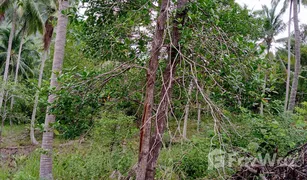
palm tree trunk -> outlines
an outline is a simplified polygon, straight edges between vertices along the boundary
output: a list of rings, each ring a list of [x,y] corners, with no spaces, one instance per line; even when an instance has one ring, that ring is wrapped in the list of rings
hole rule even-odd
[[[300,35],[298,17],[298,5],[296,0],[294,0],[293,3],[294,28],[295,32],[295,69],[292,84],[289,102],[288,109],[289,111],[293,111],[294,107],[295,107],[297,90],[300,71]]]
[[[5,69],[3,79],[3,85],[0,94],[0,112],[2,107],[5,91],[5,89],[4,89],[7,83],[8,79],[9,66],[10,62],[10,57],[12,48],[12,44],[15,32],[16,19],[17,17],[16,9],[14,9],[13,14],[13,16],[11,24],[12,25],[10,34],[9,38],[7,54],[5,65]]]
[[[66,40],[66,34],[68,21],[68,17],[61,13],[63,10],[67,9],[69,5],[68,1],[64,0],[59,0],[59,7],[57,29],[55,44],[55,48],[54,55],[50,85],[51,88],[59,88],[57,80],[57,76],[62,70],[64,56],[64,52]],[[42,142],[42,148],[45,152],[41,154],[40,163],[40,178],[43,179],[49,179],[47,180],[53,179],[52,172],[52,154],[53,138],[54,134],[53,133],[53,129],[49,124],[55,122],[55,115],[49,113],[50,107],[48,105],[47,109],[45,121],[43,137]],[[55,101],[55,94],[51,94],[48,98],[48,103],[51,104]]]
[[[7,99],[8,95],[8,92],[6,92],[4,100],[4,105],[2,115],[2,119],[0,131],[0,145],[1,147],[2,139],[2,132],[4,128],[4,123],[6,119],[7,115],[6,108]]]
[[[262,91],[262,95],[265,95],[266,90],[267,76],[267,71],[265,68],[264,72],[265,74],[263,87]],[[264,113],[264,106],[263,101],[261,98],[260,111],[260,115],[263,115]],[[267,54],[269,60],[270,58],[269,56],[271,44],[268,43]]]
[[[30,137],[32,144],[37,145],[38,143],[35,137],[35,132],[34,128],[35,122],[36,112],[38,104],[39,94],[39,90],[37,90],[35,95],[35,99],[32,113],[31,120]],[[38,83],[38,89],[42,88],[41,87],[42,80],[44,68],[46,59],[47,59],[48,49],[46,51],[45,49],[42,57],[42,61],[41,63],[39,76]]]
[[[289,22],[288,27],[288,56],[287,73],[286,89],[286,93],[284,107],[284,111],[287,111],[287,108],[289,96],[290,79],[291,63],[291,50],[290,52],[291,46],[290,48],[291,44],[291,22],[292,16],[291,18],[292,14],[292,2],[293,4],[292,0],[290,2]]]
[[[266,86],[267,76],[266,71],[265,73],[264,82],[262,92],[263,96],[265,93]],[[264,106],[263,101],[261,98],[260,111],[260,115],[263,115],[264,113]]]
[[[188,119],[189,115],[190,101],[190,97],[192,92],[193,86],[193,80],[191,80],[188,91],[188,99],[187,103],[185,107],[184,118],[183,134],[183,138],[186,139],[187,139],[187,131]]]
[[[44,47],[44,52],[42,58],[39,77],[38,82],[38,89],[42,88],[41,87],[42,80],[45,63],[45,62],[47,59],[48,54],[50,45],[52,39],[53,29],[54,29],[53,26],[52,21],[54,18],[53,16],[49,16],[45,23],[45,29],[43,41],[44,44],[43,49]],[[35,127],[34,129],[35,123],[36,114],[38,103],[39,95],[39,91],[40,90],[36,91],[34,104],[31,119],[30,138],[32,144],[37,145],[38,143],[35,137]]]
[[[146,180],[146,171],[148,156],[150,149],[151,124],[152,118],[152,108],[154,104],[154,90],[156,78],[156,74],[158,67],[158,60],[160,52],[161,47],[163,44],[165,28],[169,4],[169,0],[162,0],[160,6],[160,13],[157,20],[155,33],[152,44],[151,56],[149,62],[149,66],[147,72],[147,81],[145,97],[144,104],[144,108],[141,127],[140,128],[140,135],[139,154],[138,165],[136,173],[136,180]]]
[[[18,82],[18,74],[20,63],[22,49],[24,41],[25,31],[23,31],[22,34],[21,41],[20,43],[18,55],[16,68],[15,73],[14,81],[14,85],[16,86]],[[14,104],[14,96],[12,96],[11,99],[10,110],[12,111]],[[10,124],[12,127],[12,121],[10,118]]]

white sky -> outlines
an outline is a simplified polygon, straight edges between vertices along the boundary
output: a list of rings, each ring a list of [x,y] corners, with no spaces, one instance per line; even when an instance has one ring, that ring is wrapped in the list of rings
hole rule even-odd
[[[234,0],[238,3],[243,6],[245,4],[247,5],[248,9],[255,10],[260,10],[262,9],[262,5],[268,5],[266,6],[270,7],[271,0]],[[300,8],[299,18],[300,24],[307,24],[307,11],[306,7],[302,6]],[[283,21],[287,24],[289,20],[289,7],[283,16]],[[284,32],[280,33],[275,39],[277,39],[288,36],[288,27]],[[283,5],[283,1],[281,1],[279,5],[280,6],[279,11]],[[292,23],[291,31],[293,31],[294,28]]]

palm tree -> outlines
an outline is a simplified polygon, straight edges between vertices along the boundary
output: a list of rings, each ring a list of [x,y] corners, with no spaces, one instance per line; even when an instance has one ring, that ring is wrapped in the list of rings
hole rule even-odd
[[[8,43],[7,53],[5,65],[5,69],[3,79],[3,85],[2,87],[5,87],[7,83],[8,77],[9,68],[11,51],[12,47],[13,38],[14,38],[15,29],[17,18],[17,8],[18,6],[16,1],[4,0],[3,0],[0,5],[1,11],[4,12],[9,9],[12,9],[12,17],[11,26],[11,30]],[[2,88],[0,92],[0,112],[2,107],[5,91],[4,93],[4,88]]]
[[[44,40],[43,38],[44,44],[44,50],[41,62],[39,75],[38,82],[38,89],[42,88],[41,87],[41,86],[43,75],[44,68],[46,59],[47,59],[49,48],[51,41],[53,32],[53,28],[52,21],[53,17],[51,16],[50,16],[45,23],[45,27]],[[39,94],[39,90],[37,90],[36,94],[35,95],[35,99],[32,114],[31,118],[31,122],[30,137],[32,144],[37,145],[38,143],[36,139],[35,138],[34,128],[35,122],[36,112],[38,104]]]
[[[26,39],[24,43],[24,45],[22,51],[17,54],[21,40],[20,32],[14,36],[12,43],[12,49],[10,57],[9,72],[11,72],[13,77],[14,70],[18,66],[19,66],[21,71],[19,72],[22,76],[26,78],[31,74],[33,74],[33,70],[36,62],[39,57],[39,52],[35,51],[36,47],[34,46],[34,42],[30,39]],[[5,63],[7,55],[8,50],[8,40],[12,31],[9,29],[0,29],[0,67],[1,67],[0,71],[1,75],[3,75],[5,70],[4,70],[6,65]],[[0,133],[0,137],[2,131],[6,115],[5,114],[5,110],[3,110],[2,124],[1,126]],[[19,58],[21,63],[17,66],[17,59]],[[6,104],[7,103],[7,99],[6,99],[4,103]],[[8,93],[6,90],[6,98]],[[20,54],[20,59],[19,56],[19,54]]]
[[[5,18],[5,13],[10,5],[11,5],[11,2],[8,0],[2,0],[0,4],[0,25]]]
[[[20,69],[19,74],[26,78],[27,78],[34,73],[33,72],[34,66],[37,61],[37,59],[39,56],[39,52],[35,49],[34,42],[32,39],[25,39],[23,45],[22,51],[18,53],[20,45],[20,44],[22,40],[20,34],[23,32],[18,32],[13,38],[10,58],[9,71],[13,73],[16,68],[17,70],[18,65]],[[8,46],[8,41],[11,31],[10,29],[0,29],[0,38],[1,36],[0,45],[0,65],[1,69],[0,71],[1,75],[3,75],[5,70],[5,65],[6,65],[5,61],[7,56]],[[18,62],[18,58],[20,58],[19,63],[19,66],[17,62],[17,60]],[[20,57],[19,56],[20,53]]]
[[[45,13],[46,11],[48,16],[46,21],[45,22],[45,29],[43,37],[43,42],[44,46],[43,48],[44,50],[41,62],[39,75],[38,82],[38,89],[42,88],[41,87],[41,86],[43,75],[44,68],[46,59],[47,59],[49,49],[52,38],[53,30],[53,26],[52,22],[54,18],[54,12],[56,12],[57,7],[53,1],[51,1],[43,4],[44,8],[46,8],[45,11]],[[39,94],[39,90],[38,91],[37,89],[35,96],[34,104],[32,113],[31,120],[30,137],[32,144],[37,145],[38,143],[35,137],[34,129],[36,114],[36,112],[38,104]],[[48,4],[47,6],[45,5]]]
[[[293,111],[295,104],[296,100],[296,96],[298,87],[298,83],[300,71],[300,34],[298,18],[298,7],[300,4],[301,3],[305,5],[307,4],[307,1],[305,0],[301,0],[303,1],[297,0],[299,1],[294,0],[293,3],[293,16],[295,36],[295,65],[293,78],[289,101],[288,108],[289,111]]]
[[[20,8],[24,9],[22,10],[23,14],[21,16],[22,27],[21,28],[21,39],[17,61],[17,64],[15,72],[14,84],[17,85],[18,79],[19,66],[20,62],[21,54],[23,46],[25,35],[35,34],[38,31],[43,32],[43,21],[37,7],[33,1],[29,0],[24,0],[19,2],[19,8]],[[13,98],[12,96],[10,109],[12,110],[13,109],[14,101],[14,96]]]
[[[287,109],[289,94],[290,79],[291,63],[291,50],[290,52],[291,48],[290,46],[291,44],[291,27],[292,11],[292,6],[293,2],[294,1],[290,0],[290,9],[289,14],[288,31],[288,56],[287,73],[286,89],[286,93],[284,107],[284,111],[288,110]]]
[[[280,0],[272,0],[271,3],[271,8],[265,5],[262,6],[262,10],[258,12],[264,18],[264,22],[263,31],[264,35],[263,38],[267,45],[267,53],[268,59],[270,56],[270,51],[275,36],[284,31],[286,26],[284,22],[282,20],[282,16],[285,12],[287,3],[284,3],[284,5],[280,12],[277,13],[277,8],[280,2]],[[267,77],[267,73],[265,71],[265,74],[263,88],[262,94],[264,95],[265,93]],[[262,102],[261,103],[260,110],[260,114],[263,115],[263,110],[264,106]]]
[[[64,0],[59,0],[59,6],[58,19],[56,36],[55,43],[54,60],[53,58],[52,74],[50,84],[50,88],[58,88],[57,76],[62,70],[64,56],[64,52],[66,40],[66,34],[68,21],[68,17],[61,12],[66,9],[67,9],[69,5],[68,1]],[[40,179],[53,179],[52,172],[52,152],[53,138],[54,134],[53,133],[53,128],[49,124],[55,122],[55,115],[49,113],[50,105],[47,109],[43,136],[42,143],[42,149],[47,152],[41,154],[40,163]],[[51,104],[55,101],[55,94],[51,94],[48,98],[48,103]]]

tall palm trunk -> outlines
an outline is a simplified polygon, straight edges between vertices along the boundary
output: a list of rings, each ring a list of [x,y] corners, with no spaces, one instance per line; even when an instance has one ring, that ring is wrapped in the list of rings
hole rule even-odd
[[[156,79],[156,74],[158,67],[158,60],[160,52],[161,47],[163,44],[166,20],[167,18],[168,9],[170,1],[168,0],[162,0],[160,6],[160,13],[157,20],[155,33],[152,44],[151,56],[149,62],[147,73],[147,81],[145,97],[144,104],[144,108],[142,120],[142,124],[140,128],[140,135],[139,154],[138,165],[136,175],[136,180],[145,180],[146,176],[146,171],[148,156],[150,149],[151,124],[152,118],[152,108],[154,104],[154,90]]]
[[[44,44],[44,52],[42,57],[42,61],[41,63],[39,76],[38,83],[38,89],[40,89],[42,81],[44,68],[46,59],[47,59],[49,49],[52,37],[53,31],[53,27],[52,23],[53,17],[51,16],[46,20],[45,24],[45,28],[44,39],[43,38]],[[39,94],[39,90],[37,91],[36,91],[34,104],[31,119],[30,136],[31,142],[32,144],[37,145],[38,143],[35,137],[35,127],[34,129],[35,123],[36,113],[38,104]]]
[[[265,95],[266,90],[267,76],[267,71],[265,68],[264,72],[265,74],[263,87],[262,91],[262,95]],[[263,101],[261,98],[260,111],[260,115],[263,115],[264,113],[264,106]],[[267,52],[268,59],[270,60],[269,54],[270,52],[271,42],[267,42],[268,45]]]
[[[7,99],[8,95],[8,92],[5,92],[4,104],[2,116],[2,119],[0,131],[0,145],[1,147],[2,137],[2,132],[4,127],[4,123],[6,119],[7,115],[6,108]]]
[[[290,2],[289,22],[288,27],[288,56],[287,73],[286,89],[286,93],[284,107],[284,111],[287,111],[287,108],[289,96],[290,79],[291,63],[291,46],[290,48],[291,44],[291,27],[292,11],[292,2],[293,4],[292,0]]]
[[[59,88],[58,84],[57,79],[58,74],[61,73],[63,64],[65,44],[66,42],[66,34],[68,21],[68,17],[61,13],[63,10],[67,9],[69,5],[67,0],[59,0],[59,7],[58,18],[56,38],[55,43],[55,47],[51,79],[50,83],[50,87],[58,89]],[[53,138],[54,134],[53,133],[53,129],[50,124],[55,122],[55,115],[49,113],[51,107],[48,105],[47,109],[45,121],[43,137],[42,142],[42,148],[45,152],[41,154],[40,163],[40,179],[53,179],[52,172],[52,152]],[[55,94],[51,94],[48,98],[48,103],[51,104],[55,101]]]
[[[154,133],[151,139],[150,144],[150,151],[147,164],[146,175],[146,180],[153,180],[155,175],[156,166],[162,144],[162,139],[166,124],[168,113],[168,107],[172,95],[173,79],[176,69],[177,64],[180,62],[180,58],[178,56],[179,45],[179,41],[181,36],[179,29],[179,25],[183,25],[186,12],[182,9],[186,4],[189,0],[178,0],[177,5],[177,11],[175,19],[174,18],[172,37],[172,44],[169,55],[169,60],[166,68],[163,73],[163,78],[164,82],[162,86],[160,103],[158,107],[156,118],[156,125],[154,129]]]
[[[10,60],[11,52],[12,48],[12,44],[15,32],[16,20],[17,16],[16,9],[14,9],[13,14],[13,16],[11,24],[11,30],[9,38],[7,54],[5,65],[5,69],[3,79],[3,83],[2,88],[0,94],[0,112],[2,107],[5,91],[5,89],[4,89],[6,85],[8,80],[8,76]]]
[[[295,32],[295,69],[292,84],[289,102],[288,109],[289,111],[293,111],[294,107],[295,107],[296,97],[298,85],[299,76],[300,72],[300,35],[298,17],[298,4],[296,0],[294,0],[293,3],[294,28]]]
[[[20,63],[22,50],[24,41],[25,31],[24,32],[23,30],[21,39],[20,43],[18,55],[16,69],[15,71],[14,84],[16,87],[18,80],[18,75]],[[13,108],[14,104],[14,97],[13,95],[11,99],[10,110],[14,109]],[[12,125],[12,122],[10,118],[10,125]]]
[[[32,113],[31,120],[30,136],[31,142],[32,144],[37,145],[38,143],[35,137],[35,120],[38,103],[39,95],[39,90],[37,90],[35,95],[35,99]],[[39,76],[38,83],[38,89],[42,88],[41,87],[41,85],[43,74],[44,68],[46,59],[47,59],[48,50],[45,50],[43,55],[42,57],[42,61],[41,63]]]
[[[184,118],[183,134],[183,138],[186,139],[187,139],[187,131],[188,119],[189,115],[190,103],[190,97],[192,92],[193,86],[193,80],[191,80],[189,87],[187,97],[188,95],[188,100],[186,105],[185,108],[184,115],[185,113]]]

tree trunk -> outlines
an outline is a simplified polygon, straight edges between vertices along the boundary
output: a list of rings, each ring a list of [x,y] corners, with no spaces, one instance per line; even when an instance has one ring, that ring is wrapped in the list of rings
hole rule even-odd
[[[293,11],[294,21],[295,39],[295,70],[293,78],[290,96],[288,108],[289,111],[293,111],[294,107],[295,107],[297,90],[300,71],[300,34],[298,18],[298,5],[296,0],[294,0],[293,3]]]
[[[0,146],[1,148],[2,138],[2,132],[4,128],[4,123],[6,119],[7,114],[6,110],[6,106],[7,102],[8,92],[6,92],[4,100],[4,105],[2,115],[2,119],[0,133]]]
[[[265,68],[264,72],[265,74],[263,87],[262,91],[262,95],[265,95],[266,89],[267,75],[267,71]],[[260,115],[263,115],[264,113],[264,106],[263,101],[261,98],[260,111]],[[268,45],[267,52],[268,59],[270,60],[270,54],[269,54],[270,52],[271,42],[267,42]]]
[[[200,131],[201,117],[201,103],[199,102],[198,95],[199,91],[197,89],[196,94],[196,99],[197,103],[196,101],[197,105],[197,133],[201,132]]]
[[[53,30],[54,29],[53,26],[52,22],[53,18],[51,15],[46,21],[45,24],[45,29],[43,41],[44,45],[44,53],[42,57],[42,61],[41,64],[39,77],[38,82],[38,89],[40,89],[42,81],[45,62],[47,59],[49,49],[52,38]],[[32,144],[37,145],[38,143],[35,137],[35,121],[37,108],[38,104],[39,94],[39,90],[37,91],[36,91],[34,104],[31,119],[30,138]]]
[[[198,111],[197,115],[198,113],[197,120],[197,131],[199,134],[200,130],[201,118],[201,105],[202,104],[198,103]]]
[[[265,71],[264,83],[263,86],[262,94],[265,94],[266,84],[267,79],[267,75]],[[263,115],[264,113],[264,106],[263,101],[261,98],[260,111],[260,115]]]
[[[58,89],[59,88],[57,80],[57,74],[61,73],[63,64],[64,54],[66,39],[66,33],[68,21],[68,17],[61,13],[63,10],[67,9],[69,5],[67,0],[59,0],[59,5],[57,29],[55,44],[55,48],[54,55],[50,85],[51,89],[54,88]],[[52,152],[53,138],[54,134],[53,133],[53,128],[49,124],[55,122],[55,115],[49,114],[50,106],[48,106],[47,109],[45,121],[43,137],[42,142],[42,148],[45,152],[41,154],[40,163],[40,179],[53,179],[52,172]],[[51,104],[55,101],[55,94],[51,94],[48,98],[48,103]]]
[[[183,25],[185,14],[186,16],[186,11],[182,9],[186,4],[189,0],[178,0],[177,5],[177,11],[175,19],[173,25],[172,40],[172,44],[169,55],[169,61],[167,66],[163,73],[163,78],[164,82],[161,91],[161,97],[157,112],[155,128],[153,137],[151,139],[150,146],[151,144],[148,160],[146,174],[146,180],[153,180],[155,176],[156,166],[162,144],[162,138],[165,128],[168,112],[168,106],[170,102],[172,92],[173,82],[173,77],[175,73],[177,64],[179,63],[180,59],[178,56],[179,43],[180,37],[179,24]]]
[[[22,50],[24,41],[25,31],[24,32],[23,30],[21,39],[20,43],[18,55],[16,67],[14,80],[14,84],[16,87],[18,80],[18,75],[20,63]],[[10,109],[11,111],[12,112],[14,104],[14,96],[12,96],[11,99]],[[12,121],[10,118],[10,124],[12,127]]]
[[[5,91],[4,87],[5,89],[8,79],[8,74],[9,70],[10,58],[12,48],[12,44],[15,32],[16,19],[17,17],[16,9],[14,8],[12,21],[11,24],[12,25],[10,34],[9,38],[7,54],[5,65],[5,69],[3,79],[3,83],[2,88],[0,94],[0,112],[2,107]]]
[[[286,93],[284,107],[284,111],[287,111],[287,108],[289,96],[290,79],[291,65],[291,50],[290,52],[291,46],[290,48],[291,44],[291,22],[292,16],[291,18],[292,14],[292,2],[293,4],[292,0],[290,2],[289,22],[288,27],[288,56],[287,73],[286,89]]]
[[[36,112],[38,104],[39,94],[39,90],[37,90],[35,96],[35,101],[34,103],[33,110],[31,118],[31,123],[30,136],[32,144],[37,145],[38,143],[35,137],[35,129],[34,131],[35,122]],[[44,50],[44,53],[42,59],[40,70],[38,82],[38,89],[42,88],[41,87],[42,80],[44,68],[46,59],[47,59],[48,50]]]
[[[157,20],[155,33],[152,44],[151,56],[149,62],[149,66],[147,72],[147,81],[145,98],[144,103],[144,108],[141,127],[140,128],[140,135],[139,154],[138,165],[136,175],[136,180],[145,180],[147,163],[148,156],[150,145],[151,126],[152,112],[152,108],[154,104],[154,89],[156,78],[156,74],[158,66],[158,59],[160,52],[161,47],[163,44],[165,28],[169,4],[169,0],[162,0],[160,6],[160,13]]]
[[[193,86],[193,80],[191,80],[189,87],[187,97],[188,95],[188,100],[186,106],[185,105],[184,119],[183,134],[183,138],[186,139],[187,139],[187,131],[188,119],[189,113],[190,101],[190,97],[192,92]]]

